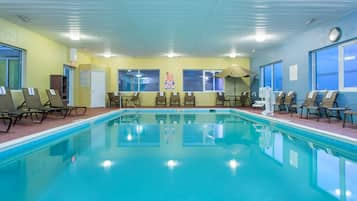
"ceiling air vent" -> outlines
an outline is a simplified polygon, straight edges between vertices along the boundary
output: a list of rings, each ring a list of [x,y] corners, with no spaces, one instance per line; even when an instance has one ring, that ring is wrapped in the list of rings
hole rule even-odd
[[[31,18],[28,17],[23,15],[16,15],[19,19],[25,23],[27,23],[31,22]]]

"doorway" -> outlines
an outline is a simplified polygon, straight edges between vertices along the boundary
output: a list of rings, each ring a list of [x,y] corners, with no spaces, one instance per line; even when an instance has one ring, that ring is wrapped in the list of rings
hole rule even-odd
[[[91,71],[91,107],[105,107],[105,99],[106,87],[106,83],[105,72],[103,71]]]
[[[64,71],[63,75],[67,77],[67,81],[66,85],[68,94],[68,105],[73,106],[74,104],[74,67],[68,65],[64,65]]]

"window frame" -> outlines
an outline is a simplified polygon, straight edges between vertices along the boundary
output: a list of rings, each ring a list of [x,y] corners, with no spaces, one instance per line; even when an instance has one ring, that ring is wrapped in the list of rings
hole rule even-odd
[[[353,40],[353,41],[346,42],[339,45],[338,48],[339,53],[338,58],[339,58],[338,77],[338,90],[346,92],[357,92],[357,86],[353,87],[346,87],[344,86],[345,76],[345,71],[344,52],[344,48],[347,46],[353,45],[357,45],[357,40]]]
[[[316,89],[317,85],[317,74],[316,67],[317,69],[316,60],[316,54],[317,52],[328,48],[337,47],[338,51],[338,68],[337,66],[338,72],[338,85],[337,89],[333,89],[343,92],[357,92],[357,86],[355,87],[345,87],[344,84],[345,77],[344,68],[344,47],[355,44],[357,45],[357,38],[356,38],[338,43],[320,48],[319,49],[311,50],[309,53],[310,62],[311,74],[311,87],[313,90],[320,91],[326,91],[323,89],[318,90]]]
[[[155,93],[160,91],[161,87],[161,70],[159,69],[141,69],[135,68],[137,69],[123,68],[118,68],[117,73],[118,77],[117,82],[117,87],[119,92],[124,93],[139,92],[142,93]],[[120,71],[130,71],[135,71],[139,73],[142,71],[158,71],[159,73],[158,91],[154,90],[155,91],[141,91],[140,82],[141,81],[136,82],[138,91],[132,90],[134,91],[120,91]],[[138,80],[140,80],[139,78]]]
[[[16,91],[20,91],[24,86],[26,75],[25,77],[26,71],[26,67],[25,69],[26,61],[26,51],[25,49],[14,46],[5,43],[1,43],[0,41],[0,46],[4,46],[5,47],[14,49],[20,51],[18,60],[20,67],[21,68],[19,68],[21,72],[20,71],[19,82],[21,83],[18,83],[19,87],[18,89],[10,89]],[[9,86],[9,64],[9,60],[15,60],[12,58],[0,58],[0,60],[5,60],[6,62],[6,80],[5,87],[8,88]]]
[[[275,90],[275,65],[279,63],[281,63],[283,69],[283,60],[279,60],[277,61],[276,61],[263,65],[260,66],[260,76],[261,80],[260,83],[260,87],[266,87],[264,86],[265,78],[264,80],[265,76],[264,68],[270,66],[272,67],[270,75],[271,81],[271,86],[270,86],[273,90],[275,92],[279,92],[283,90],[283,74],[282,77],[282,89],[280,90]]]
[[[220,79],[223,79],[223,86],[222,90],[216,90],[215,87],[215,80],[217,79],[213,79],[213,90],[206,90],[206,72],[215,73],[219,73],[223,71],[222,69],[183,69],[182,72],[182,91],[185,92],[190,92],[188,91],[201,93],[208,92],[224,92],[225,87],[225,83],[223,78]],[[184,71],[202,71],[202,81],[203,87],[202,91],[197,91],[185,90],[184,87]]]

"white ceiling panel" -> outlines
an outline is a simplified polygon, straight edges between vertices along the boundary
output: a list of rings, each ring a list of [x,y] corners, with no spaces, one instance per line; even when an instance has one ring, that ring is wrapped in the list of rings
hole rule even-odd
[[[51,0],[0,0],[0,17],[1,17],[66,44],[70,47],[85,48],[92,53],[101,53],[110,48],[113,53],[131,56],[159,56],[171,50],[190,56],[220,56],[234,49],[238,52],[250,54],[253,49],[259,50],[280,43],[293,34],[305,31],[310,28],[324,22],[341,17],[357,9],[357,0],[101,0],[63,0],[59,1]],[[255,42],[254,36],[258,30],[273,36],[262,43]],[[80,31],[82,37],[80,41],[72,41],[65,35],[71,31]],[[306,25],[305,22],[311,19],[316,19],[312,24]],[[17,16],[31,20],[26,23]]]

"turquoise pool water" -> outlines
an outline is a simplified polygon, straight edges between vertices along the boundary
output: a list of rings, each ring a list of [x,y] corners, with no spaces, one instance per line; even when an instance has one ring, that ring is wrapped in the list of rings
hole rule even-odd
[[[153,112],[149,111],[128,111],[118,115],[112,115],[67,131],[62,131],[57,134],[0,152],[0,201],[7,201],[212,201],[302,201],[306,200],[321,201],[340,200],[353,201],[357,200],[357,150],[356,145],[295,128],[261,119],[254,116],[228,110],[219,110],[215,112],[192,110],[185,112],[165,110]]]

